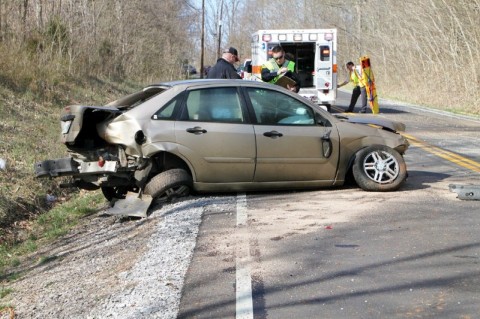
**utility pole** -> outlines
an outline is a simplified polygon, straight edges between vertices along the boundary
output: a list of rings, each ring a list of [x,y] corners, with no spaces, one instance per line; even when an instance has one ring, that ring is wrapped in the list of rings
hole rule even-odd
[[[204,48],[205,28],[205,0],[202,0],[202,17],[201,36],[201,57],[200,74],[200,78],[203,79],[204,77],[204,54],[205,48]]]
[[[218,26],[218,39],[217,54],[217,58],[220,58],[221,56],[221,30],[222,26],[223,8],[223,0],[221,0],[220,6],[220,10]]]
[[[358,40],[362,38],[362,10],[361,10],[363,1],[366,5],[366,1],[360,0],[355,4],[357,23],[356,31],[355,36],[356,34]],[[361,41],[357,41],[356,45],[357,49],[356,47],[357,52],[362,52],[363,48]],[[359,61],[355,62],[358,63],[358,62]]]

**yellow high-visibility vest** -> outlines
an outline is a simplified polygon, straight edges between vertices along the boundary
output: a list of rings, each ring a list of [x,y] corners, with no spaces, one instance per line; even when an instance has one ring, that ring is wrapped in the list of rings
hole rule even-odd
[[[282,67],[287,67],[288,71],[295,72],[295,64],[293,61],[287,60],[280,66],[278,66],[278,65],[274,59],[271,59],[265,63],[264,67],[268,68],[271,72],[276,72]],[[281,76],[279,75],[268,82],[274,84],[275,84]]]
[[[352,72],[350,74],[350,81],[352,81],[353,82],[355,86],[365,87],[365,85],[363,79],[360,77],[355,68],[354,68]]]

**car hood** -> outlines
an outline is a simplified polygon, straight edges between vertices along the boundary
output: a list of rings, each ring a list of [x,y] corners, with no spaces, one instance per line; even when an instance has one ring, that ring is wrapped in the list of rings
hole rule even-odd
[[[338,114],[334,116],[341,121],[346,121],[350,123],[363,124],[368,125],[377,126],[390,131],[395,132],[405,132],[405,124],[395,121],[386,118],[378,115],[358,114]]]

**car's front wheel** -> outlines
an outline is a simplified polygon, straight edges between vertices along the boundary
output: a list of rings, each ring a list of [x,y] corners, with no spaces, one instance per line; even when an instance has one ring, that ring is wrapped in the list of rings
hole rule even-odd
[[[352,169],[354,178],[357,183],[363,190],[370,191],[380,191],[384,192],[397,190],[405,180],[407,175],[406,165],[402,156],[395,150],[389,147],[381,145],[374,145],[360,150],[356,155]]]
[[[145,186],[144,193],[153,197],[157,201],[168,201],[175,198],[186,196],[189,194],[192,187],[192,177],[183,169],[172,169],[160,173],[152,178]]]

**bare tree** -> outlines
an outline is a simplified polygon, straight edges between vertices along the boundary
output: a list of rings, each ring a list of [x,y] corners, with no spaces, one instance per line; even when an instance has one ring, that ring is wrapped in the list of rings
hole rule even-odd
[[[236,47],[242,57],[250,57],[251,34],[258,29],[338,28],[338,62],[343,64],[349,60],[357,61],[363,55],[369,55],[372,61],[380,94],[408,98],[414,102],[429,103],[442,107],[448,102],[449,107],[480,113],[480,94],[478,90],[480,82],[480,0],[430,0],[420,1],[406,0],[402,2],[394,0],[348,0],[341,2],[330,0],[280,0],[273,3],[269,0],[205,0],[205,65],[213,64],[217,57],[218,40],[222,47],[228,45]],[[201,11],[192,0],[146,0],[138,1],[116,0],[0,0],[0,48],[4,54],[15,56],[16,70],[23,67],[26,72],[57,72],[59,77],[62,72],[80,76],[85,75],[159,80],[181,78],[180,66],[186,62],[198,65],[201,60]],[[220,15],[223,23],[221,36],[219,30]]]

